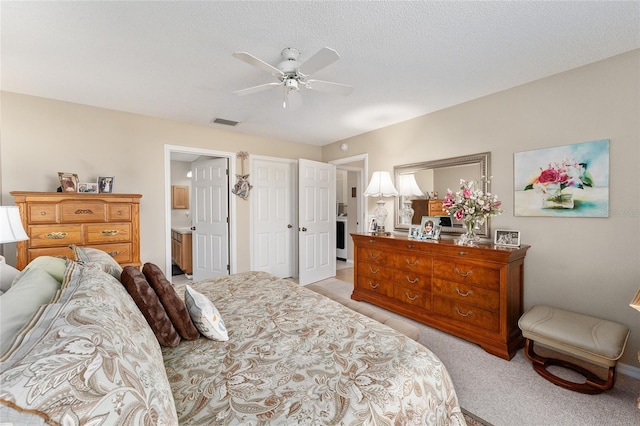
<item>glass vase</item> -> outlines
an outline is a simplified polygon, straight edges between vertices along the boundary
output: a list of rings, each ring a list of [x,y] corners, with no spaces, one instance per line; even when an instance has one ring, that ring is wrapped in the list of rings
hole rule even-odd
[[[481,238],[477,235],[476,235],[475,231],[477,227],[477,221],[473,220],[464,222],[465,232],[460,237],[457,242],[458,245],[468,246],[472,246],[478,243]]]
[[[556,193],[550,193],[544,194],[542,202],[542,209],[573,209],[574,205],[573,194],[567,193],[558,192]]]

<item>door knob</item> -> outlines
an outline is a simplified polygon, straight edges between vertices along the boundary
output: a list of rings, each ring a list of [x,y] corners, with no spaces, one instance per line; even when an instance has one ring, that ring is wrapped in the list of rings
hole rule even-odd
[[[289,224],[288,223],[287,228],[291,229],[289,228],[292,228],[292,226],[293,225]]]
[[[193,225],[190,229],[193,231],[197,230],[196,229],[195,225],[194,227]]]
[[[302,227],[302,231],[305,232],[307,231],[307,228],[306,227]]]

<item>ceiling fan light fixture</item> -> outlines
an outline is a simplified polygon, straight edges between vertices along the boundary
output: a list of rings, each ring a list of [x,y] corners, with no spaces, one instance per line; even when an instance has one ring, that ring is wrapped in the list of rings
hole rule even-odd
[[[285,88],[291,91],[292,90],[299,90],[298,80],[290,77],[285,80]]]

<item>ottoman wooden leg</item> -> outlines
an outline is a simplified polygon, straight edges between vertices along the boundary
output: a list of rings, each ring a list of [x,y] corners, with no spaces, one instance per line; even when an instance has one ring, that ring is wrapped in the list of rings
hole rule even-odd
[[[543,357],[535,353],[534,348],[534,342],[529,339],[525,339],[525,354],[528,359],[532,361],[532,365],[535,371],[540,375],[551,382],[561,387],[574,391],[587,394],[597,394],[610,389],[614,386],[616,373],[615,366],[609,368],[607,380],[603,380],[596,375],[586,369],[567,361],[554,358]],[[559,377],[548,371],[546,367],[554,365],[569,369],[585,377],[587,382],[581,383],[572,382]]]

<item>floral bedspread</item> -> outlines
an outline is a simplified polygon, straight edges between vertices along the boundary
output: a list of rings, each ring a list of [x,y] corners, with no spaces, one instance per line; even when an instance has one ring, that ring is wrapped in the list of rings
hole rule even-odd
[[[218,308],[228,330],[230,341],[218,342],[203,338],[193,341],[183,341],[177,348],[162,348],[165,365],[181,425],[241,424],[250,425],[465,425],[450,376],[438,358],[425,347],[390,328],[286,279],[279,279],[263,272],[251,272],[190,284],[194,289],[206,295]],[[178,293],[184,295],[184,286],[177,286]]]

